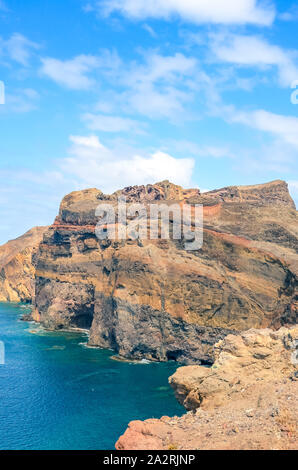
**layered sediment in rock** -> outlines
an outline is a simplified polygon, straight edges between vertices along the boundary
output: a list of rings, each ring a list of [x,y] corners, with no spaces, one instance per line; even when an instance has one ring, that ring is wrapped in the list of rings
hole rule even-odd
[[[277,327],[295,322],[297,313],[297,213],[293,202],[289,195],[286,183],[279,181],[260,186],[227,188],[202,194],[198,189],[185,190],[166,181],[153,185],[130,187],[107,196],[97,189],[74,192],[64,198],[56,221],[45,234],[36,261],[36,297],[34,318],[49,328],[82,327],[90,329],[90,344],[115,350],[119,355],[131,358],[146,358],[156,360],[168,360],[213,362],[213,344],[231,332],[241,331],[251,328]],[[135,202],[145,204],[177,204],[181,207],[197,204],[204,204],[204,242],[201,250],[186,252],[184,240],[167,239],[141,240],[98,240],[95,231],[98,220],[94,212],[99,204],[111,204],[117,209],[118,197],[125,197],[129,206]],[[173,229],[173,220],[170,227],[171,234]]]
[[[215,362],[212,368],[197,366],[181,367],[169,380],[179,401],[190,411],[182,417],[151,419],[144,421],[133,421],[117,442],[116,448],[120,450],[213,449],[297,449],[297,438],[298,406],[297,402],[298,382],[298,326],[288,329],[283,327],[278,331],[266,330],[250,330],[239,335],[229,335],[215,346]]]
[[[233,400],[235,395],[239,394],[246,388],[259,382],[264,382],[282,381],[285,377],[294,379],[298,369],[298,326],[290,328],[285,328],[275,331],[269,329],[259,330],[248,330],[237,336],[233,335],[228,335],[214,346],[215,361],[211,368],[199,366],[188,366],[179,368],[174,375],[169,378],[169,382],[172,387],[179,402],[188,410],[194,410],[198,408],[207,409],[223,406],[228,400]]]
[[[35,269],[33,265],[32,258],[35,254],[39,244],[43,236],[48,227],[35,227],[27,232],[19,238],[10,241],[0,247],[0,301],[19,302],[31,302],[34,297],[35,289]]]

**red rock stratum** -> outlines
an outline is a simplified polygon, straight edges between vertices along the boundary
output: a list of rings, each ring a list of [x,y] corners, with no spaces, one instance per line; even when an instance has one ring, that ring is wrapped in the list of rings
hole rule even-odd
[[[213,363],[213,344],[232,332],[239,332],[252,328],[275,328],[296,322],[297,310],[297,238],[298,230],[297,213],[285,182],[277,181],[262,185],[226,188],[202,194],[198,189],[184,189],[166,181],[152,185],[129,187],[107,196],[97,189],[90,189],[69,194],[63,199],[56,221],[45,234],[36,258],[36,294],[34,318],[50,329],[80,327],[90,329],[90,345],[113,349],[120,355],[128,358]],[[132,203],[193,205],[204,204],[204,242],[201,250],[185,251],[184,240],[131,240],[98,240],[94,230],[99,220],[94,213],[99,203],[110,203],[116,208],[120,196],[125,196],[129,207]]]

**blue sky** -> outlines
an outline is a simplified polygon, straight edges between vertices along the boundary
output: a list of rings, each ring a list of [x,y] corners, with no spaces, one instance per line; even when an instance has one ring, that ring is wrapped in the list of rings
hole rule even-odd
[[[297,39],[298,5],[294,1],[217,0],[47,0],[0,0],[0,79],[5,85],[5,104],[0,104],[0,212],[1,222],[0,243],[17,236],[33,226],[50,224],[57,213],[61,198],[70,191],[96,186],[107,193],[131,184],[145,184],[167,179],[187,187],[198,187],[205,190],[231,185],[260,183],[280,178],[288,181],[292,196],[298,201],[297,153],[298,149],[298,107],[291,100],[293,82],[298,79],[298,48]]]

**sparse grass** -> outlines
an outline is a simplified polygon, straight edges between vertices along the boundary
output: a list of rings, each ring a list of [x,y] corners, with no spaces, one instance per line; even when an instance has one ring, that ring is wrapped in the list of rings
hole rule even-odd
[[[282,431],[284,431],[293,434],[297,431],[297,425],[295,420],[287,408],[286,409],[285,407],[281,409],[279,413],[276,417],[276,421],[279,425]]]
[[[170,443],[168,447],[168,450],[178,450],[178,448],[177,444],[173,443]]]

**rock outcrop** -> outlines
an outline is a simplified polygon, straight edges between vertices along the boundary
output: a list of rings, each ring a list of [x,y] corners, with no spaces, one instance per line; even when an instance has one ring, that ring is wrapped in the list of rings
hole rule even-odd
[[[31,302],[34,297],[35,287],[35,269],[33,265],[32,258],[35,254],[45,232],[48,227],[35,227],[16,239],[8,242],[0,247],[0,301],[3,302],[7,301],[12,302]]]
[[[297,438],[298,406],[297,402],[298,382],[298,326],[288,329],[283,327],[278,331],[266,330],[250,330],[239,335],[229,335],[215,346],[216,359],[212,368],[197,366],[180,367],[169,380],[179,401],[190,411],[182,417],[151,419],[144,421],[133,421],[117,442],[116,448],[120,450],[215,449],[297,449]]]
[[[237,336],[233,335],[228,335],[214,346],[215,356],[215,361],[211,368],[199,366],[189,366],[179,368],[174,375],[169,378],[169,382],[172,387],[179,402],[188,410],[193,410],[199,408],[206,409],[221,406],[229,400],[234,400],[234,396],[240,393],[248,387],[253,386],[259,381],[266,382],[281,381],[285,378],[293,378],[298,370],[298,326],[290,329],[284,327],[275,332],[269,329],[259,330],[249,330]]]
[[[257,186],[227,188],[202,194],[197,188],[187,190],[166,181],[153,185],[130,187],[108,196],[96,189],[74,192],[64,198],[56,221],[45,234],[36,259],[36,297],[34,318],[49,329],[81,327],[90,329],[90,344],[106,348],[113,348],[118,354],[129,358],[209,363],[213,361],[213,345],[228,334],[252,328],[278,327],[295,322],[297,314],[298,234],[297,213],[286,184],[280,181]],[[181,207],[204,204],[204,242],[201,250],[185,251],[184,240],[169,239],[139,240],[130,239],[116,240],[98,240],[95,231],[99,219],[95,214],[98,204],[111,204],[117,213],[118,197],[125,197],[129,207],[134,203],[165,205],[176,203]],[[121,226],[117,224],[102,224],[107,229]],[[174,230],[171,222],[170,233]]]

